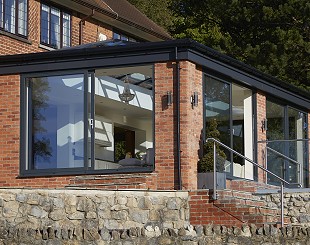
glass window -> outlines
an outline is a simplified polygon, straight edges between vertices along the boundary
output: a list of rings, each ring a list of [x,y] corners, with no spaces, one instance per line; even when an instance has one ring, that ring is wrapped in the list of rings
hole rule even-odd
[[[63,12],[57,8],[48,6],[49,5],[42,4],[41,7],[41,43],[50,46],[54,48],[60,48],[70,46],[71,34],[71,16],[68,14]]]
[[[45,77],[28,78],[29,108],[29,113],[28,117],[29,123],[29,138],[30,156],[28,169],[36,170],[40,169],[84,167],[84,118],[83,120],[84,111],[83,107],[84,103],[84,74],[78,74],[76,75],[57,76]]]
[[[246,88],[237,85],[233,83],[228,83],[208,76],[206,80],[205,93],[206,125],[206,138],[215,138],[224,144],[250,159],[253,159],[253,140],[252,117],[252,91]],[[223,169],[230,174],[236,177],[240,177],[244,178],[253,179],[253,168],[252,164],[245,162],[243,158],[231,153],[229,150],[223,148],[219,154],[219,156],[225,157],[224,166],[221,166],[219,170]],[[202,169],[199,171],[207,171]],[[208,149],[209,151],[213,149]]]
[[[27,12],[27,0],[0,0],[0,29],[2,29],[8,32],[24,36],[27,36],[27,23],[28,19]]]
[[[131,67],[108,69],[98,69],[95,73],[94,89],[95,93],[94,100],[94,121],[93,125],[94,147],[94,169],[115,169],[119,170],[130,169],[152,169],[154,164],[153,125],[153,70],[152,66],[138,66],[136,67]]]
[[[23,159],[21,165],[22,173],[57,173],[97,171],[121,171],[152,170],[154,165],[154,153],[153,136],[154,132],[153,97],[153,65],[147,66],[128,67],[104,69],[98,69],[93,73],[85,73],[65,75],[26,77],[25,84],[22,88],[23,97],[25,102],[21,120],[23,125],[27,125],[22,136],[22,150]]]
[[[267,168],[274,173],[291,183],[296,185],[300,183],[307,187],[308,174],[307,151],[308,153],[307,140],[307,120],[306,116],[307,114],[297,109],[290,107],[290,106],[277,103],[268,99],[266,103],[267,127],[267,137],[268,141],[267,156]],[[279,182],[272,176],[268,174],[268,182],[273,183]]]
[[[121,33],[115,32],[113,32],[113,39],[116,39],[124,41],[137,42],[137,40],[131,37],[130,37],[127,35]]]

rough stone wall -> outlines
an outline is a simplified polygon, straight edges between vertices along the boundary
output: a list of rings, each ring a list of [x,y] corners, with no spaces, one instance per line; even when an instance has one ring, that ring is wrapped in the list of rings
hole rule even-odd
[[[65,244],[80,245],[103,245],[107,244],[118,245],[169,245],[167,244],[206,245],[225,244],[230,245],[249,244],[256,245],[260,244],[271,245],[276,244],[289,245],[294,244],[298,245],[309,244],[310,240],[310,229],[290,226],[279,229],[269,225],[260,228],[245,225],[240,228],[236,227],[228,228],[220,225],[214,226],[211,225],[190,227],[177,229],[165,228],[161,229],[157,227],[148,226],[144,228],[133,227],[129,229],[115,230],[117,229],[110,230],[105,228],[99,229],[74,227],[76,228],[55,228],[49,227],[41,229],[18,227],[10,227],[2,226],[0,222],[0,244],[7,245],[15,244],[32,245],[50,244],[51,245]]]
[[[0,189],[0,245],[22,244],[26,245],[41,244],[131,244],[187,244],[191,245],[212,244],[310,244],[310,231],[309,220],[300,227],[296,226],[287,226],[282,229],[269,225],[258,227],[254,225],[231,226],[215,225],[210,224],[193,226],[189,223],[189,196],[187,191],[128,191],[70,190],[15,189]],[[306,193],[286,194],[288,213],[301,221],[301,217],[306,217],[309,213],[310,194]],[[277,203],[277,195],[269,195],[271,203]]]
[[[87,190],[48,190],[2,189],[0,192],[0,218],[1,222],[0,226],[25,228],[42,229],[50,227],[54,229],[74,229],[74,227],[89,228],[98,230],[103,228],[110,229],[128,229],[132,227],[138,227],[157,226],[160,228],[170,228],[177,229],[188,225],[189,215],[188,196],[188,192],[162,192],[140,191],[109,191]]]
[[[285,193],[284,196],[284,215],[289,218],[289,219],[292,224],[293,225],[297,225],[306,227],[310,227],[310,193]],[[266,201],[266,202],[269,207],[276,207],[280,210],[281,205],[280,194],[270,194],[268,195],[263,195],[262,194],[261,199]]]

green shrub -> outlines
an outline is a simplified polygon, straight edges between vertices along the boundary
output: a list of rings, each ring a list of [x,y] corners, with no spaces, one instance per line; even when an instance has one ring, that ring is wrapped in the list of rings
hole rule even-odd
[[[204,144],[203,149],[203,157],[199,160],[198,165],[198,172],[213,172],[214,150],[213,151],[214,146],[214,142],[213,141],[209,141]],[[218,127],[218,123],[217,123],[216,119],[211,119],[207,124],[206,130],[206,134],[207,138],[213,138],[219,140],[220,133],[217,127]],[[216,171],[219,172],[223,172],[224,170],[224,166],[226,158],[226,155],[223,150],[221,150],[218,144],[216,144],[217,160],[216,167]]]

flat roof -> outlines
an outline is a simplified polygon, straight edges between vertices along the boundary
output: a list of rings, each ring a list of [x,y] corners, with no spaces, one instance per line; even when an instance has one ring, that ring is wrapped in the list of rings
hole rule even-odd
[[[39,53],[0,56],[0,75],[7,74],[20,74],[32,72],[38,72],[64,70],[73,69],[95,69],[101,67],[142,64],[170,61],[188,60],[201,66],[208,73],[209,71],[221,74],[229,78],[258,90],[264,91],[277,97],[285,99],[303,107],[308,110],[310,109],[310,92],[305,91],[294,86],[286,82],[264,73],[252,67],[190,39],[173,40],[156,42],[138,43],[125,42],[117,40],[92,43],[74,47]]]

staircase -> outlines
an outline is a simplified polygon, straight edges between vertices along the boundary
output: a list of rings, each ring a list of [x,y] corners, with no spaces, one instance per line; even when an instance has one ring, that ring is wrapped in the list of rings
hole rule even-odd
[[[260,189],[277,189],[279,187],[262,184],[256,182],[244,180],[232,180],[227,183],[229,189],[221,190],[217,190],[217,200],[212,200],[212,190],[201,190],[194,192],[192,192],[190,202],[191,223],[195,225],[203,225],[212,223],[217,225],[236,226],[240,227],[244,224],[254,224],[257,226],[261,226],[265,224],[270,224],[277,225],[280,221],[280,208],[267,206],[268,204],[261,196],[255,193]],[[285,217],[284,222],[288,223],[289,219]]]

